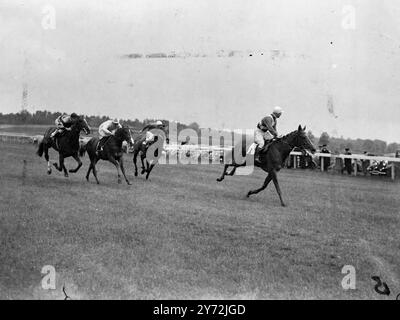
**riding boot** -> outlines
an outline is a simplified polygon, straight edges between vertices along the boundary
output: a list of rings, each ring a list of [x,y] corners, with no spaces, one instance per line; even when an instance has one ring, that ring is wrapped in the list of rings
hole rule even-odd
[[[255,163],[259,162],[257,163],[261,162],[260,157],[260,153],[262,152],[262,148],[260,148],[257,144],[255,151],[254,157],[254,161]]]
[[[103,142],[102,140],[104,139],[100,139],[100,140],[97,146],[96,151],[96,156],[98,156],[101,154],[99,153],[103,151]]]

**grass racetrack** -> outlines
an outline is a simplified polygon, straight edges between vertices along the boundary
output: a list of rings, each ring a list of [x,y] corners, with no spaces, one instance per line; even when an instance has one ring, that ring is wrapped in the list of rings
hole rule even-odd
[[[393,299],[400,291],[400,200],[399,183],[385,179],[341,176],[316,171],[282,170],[278,177],[288,207],[281,207],[273,183],[265,191],[249,199],[245,197],[247,190],[261,186],[266,174],[258,169],[250,176],[227,177],[221,184],[215,181],[222,171],[222,165],[160,165],[155,167],[148,181],[133,177],[132,155],[125,156],[125,164],[132,186],[117,183],[116,170],[112,164],[103,162],[98,165],[100,185],[96,185],[92,176],[89,184],[84,178],[88,165],[88,157],[83,159],[84,165],[78,173],[66,178],[55,169],[49,177],[44,159],[36,156],[34,145],[0,144],[0,299],[64,299],[63,285],[71,299],[151,299],[156,298],[179,299],[243,299],[321,299]],[[53,265],[57,272],[57,290],[43,290],[41,268],[46,265]],[[340,285],[344,275],[340,272],[345,264],[356,268],[356,290],[346,290]],[[374,274],[386,282],[392,292],[389,297],[374,292]],[[66,159],[68,169],[77,165],[73,159]],[[50,158],[57,159],[56,154],[52,149]]]

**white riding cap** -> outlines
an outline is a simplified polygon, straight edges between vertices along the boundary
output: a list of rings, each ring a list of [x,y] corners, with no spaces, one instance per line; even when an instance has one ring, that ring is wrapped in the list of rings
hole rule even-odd
[[[156,121],[155,125],[157,125],[161,126],[164,124],[159,120],[157,121]]]
[[[282,108],[278,106],[275,106],[273,112],[273,113],[278,114],[282,114],[283,112]]]
[[[118,118],[114,118],[113,121],[113,123],[118,124],[119,124],[119,119]]]

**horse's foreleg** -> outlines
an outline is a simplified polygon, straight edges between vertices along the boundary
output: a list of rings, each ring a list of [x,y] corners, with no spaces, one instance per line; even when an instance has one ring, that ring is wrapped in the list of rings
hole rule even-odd
[[[123,160],[123,159],[122,155],[121,158],[119,160],[119,164],[124,177],[127,184],[130,185],[131,185],[130,181],[128,180],[126,176],[125,171]]]
[[[49,158],[48,150],[48,146],[46,145],[45,144],[44,149],[45,158],[47,162],[47,173],[50,175],[52,172],[51,164]]]
[[[91,162],[88,169],[86,176],[86,180],[89,181],[89,176],[92,169],[93,168],[92,163],[93,162]]]
[[[114,157],[110,156],[108,160],[115,165],[115,166],[117,170],[118,180],[117,179],[119,185],[120,183],[121,185],[122,180],[121,182],[120,166],[119,163]]]
[[[262,186],[262,187],[259,188],[254,190],[250,190],[247,194],[247,198],[248,197],[253,194],[256,194],[267,188],[268,185],[273,178],[271,173],[269,173],[264,182]]]
[[[273,174],[272,177],[275,187],[280,199],[281,203],[281,204],[283,207],[286,206],[284,202],[283,201],[280,188],[277,178],[277,175],[275,171],[273,171],[272,174]]]
[[[64,156],[60,155],[59,158],[60,170],[61,172],[61,168],[64,172],[64,176],[66,177],[70,176],[68,174],[68,172],[65,166],[64,160]]]
[[[225,163],[223,172],[220,178],[217,178],[217,181],[220,182],[223,180],[226,174],[227,170],[229,166],[233,166],[230,164],[226,164]]]
[[[71,173],[75,173],[79,170],[82,165],[82,162],[79,157],[78,154],[74,154],[76,155],[73,155],[73,158],[77,161],[78,165],[75,169],[70,169],[69,172]]]
[[[91,160],[91,165],[93,172],[93,174],[96,180],[96,183],[99,184],[99,181],[97,175],[96,162],[98,161],[94,160]],[[87,178],[88,180],[88,175]]]
[[[64,176],[67,177],[68,177],[68,173],[66,167],[65,169],[64,160],[64,156],[61,154],[59,154],[59,163],[57,164],[56,162],[54,163],[53,164],[56,169],[61,172],[62,171],[64,171]]]

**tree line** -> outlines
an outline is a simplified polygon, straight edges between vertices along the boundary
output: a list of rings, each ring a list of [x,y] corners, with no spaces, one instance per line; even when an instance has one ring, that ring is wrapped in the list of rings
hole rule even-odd
[[[319,138],[315,137],[311,131],[308,131],[308,135],[311,141],[317,146],[327,145],[327,148],[333,153],[343,153],[346,148],[349,148],[352,153],[362,153],[366,152],[367,154],[376,155],[382,155],[390,153],[394,153],[398,150],[400,150],[400,144],[394,143],[387,144],[387,142],[382,140],[376,139],[373,140],[369,139],[355,139],[331,137],[327,132],[323,132]]]
[[[29,113],[31,112],[24,110],[17,113],[12,113],[4,114],[0,113],[0,124],[30,125],[54,125],[55,119],[64,113],[59,112],[43,111],[38,110],[33,113]],[[164,123],[168,120],[158,119],[144,119],[142,122],[138,119],[130,120],[132,119],[121,119],[121,123],[128,125],[131,129],[136,130],[141,130],[144,126],[157,120],[162,120]],[[105,121],[111,118],[107,116],[96,116],[92,115],[90,116],[85,116],[88,123],[91,127],[97,127]],[[178,122],[177,121],[177,126],[178,132],[183,129],[190,128],[194,130],[199,133],[200,129],[199,125],[195,122],[191,123],[188,125]]]

